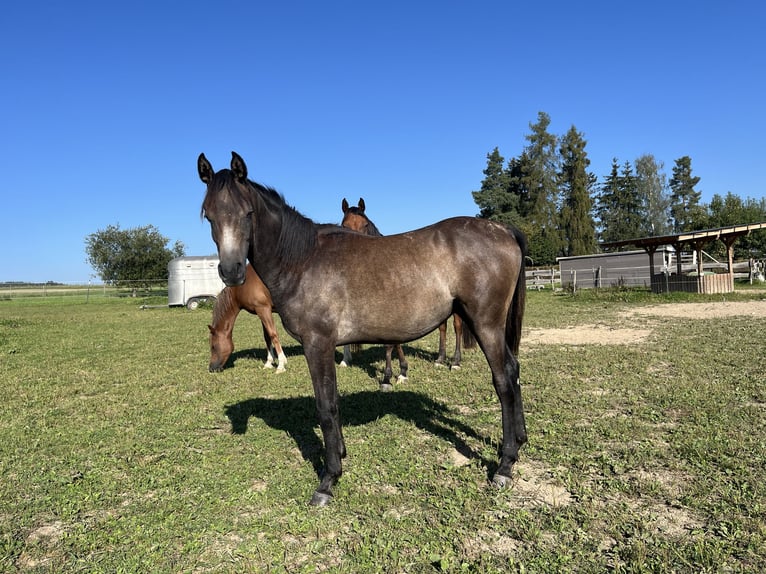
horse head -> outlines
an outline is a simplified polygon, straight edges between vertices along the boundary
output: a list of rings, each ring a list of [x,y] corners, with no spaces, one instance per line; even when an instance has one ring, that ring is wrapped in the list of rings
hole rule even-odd
[[[252,216],[254,209],[251,190],[252,185],[247,178],[247,167],[239,155],[232,151],[231,168],[215,172],[204,154],[200,154],[198,161],[198,173],[201,181],[207,185],[206,195],[202,206],[202,215],[210,222],[212,237],[217,247],[220,262],[219,274],[224,283],[229,286],[242,285],[245,281],[247,262],[252,232]]]
[[[219,372],[223,370],[234,349],[233,341],[231,335],[231,331],[227,332],[221,329],[215,329],[212,325],[208,325],[210,336],[210,347],[211,355],[209,363],[209,372]]]
[[[360,198],[357,206],[350,206],[345,198],[342,201],[342,209],[344,216],[340,226],[368,235],[372,235],[368,229],[371,222],[365,213],[365,203],[363,198]]]

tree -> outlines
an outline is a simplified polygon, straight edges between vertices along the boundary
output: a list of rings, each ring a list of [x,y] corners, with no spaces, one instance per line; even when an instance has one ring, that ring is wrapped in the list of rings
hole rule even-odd
[[[670,216],[670,199],[667,189],[667,179],[663,171],[664,164],[657,161],[652,154],[645,154],[636,159],[634,163],[638,195],[642,202],[643,222],[641,235],[648,236],[659,236],[671,234],[672,230]]]
[[[611,172],[602,185],[597,204],[597,215],[599,219],[601,241],[606,242],[617,241],[636,238],[641,236],[642,222],[641,203],[637,187],[637,179],[629,162],[625,162],[620,173],[617,158],[613,158]]]
[[[707,209],[708,214],[707,227],[714,228],[755,223],[760,223],[766,221],[766,199],[757,200],[749,198],[744,200],[729,191],[724,198],[715,193]],[[734,259],[747,259],[751,257],[760,258],[766,256],[766,230],[758,230],[738,238],[734,245]],[[717,255],[726,256],[726,250],[723,242],[717,241],[709,250]]]
[[[169,241],[152,225],[123,230],[117,225],[110,225],[105,228],[89,235],[85,238],[86,248],[86,262],[94,268],[104,282],[117,285],[127,282],[142,282],[147,285],[149,281],[166,280],[168,276],[167,266],[171,259],[184,255],[184,245],[177,240],[172,248],[165,247]]]
[[[691,231],[698,227],[705,227],[705,215],[704,210],[700,204],[701,192],[694,189],[701,177],[692,176],[691,159],[688,155],[675,160],[675,164],[669,184],[671,192],[671,215],[675,232]]]
[[[558,170],[557,137],[547,131],[551,118],[544,112],[539,112],[537,124],[530,124],[531,133],[525,136],[529,143],[525,148],[526,165],[521,174],[521,187],[529,194],[528,201],[529,208],[525,216],[530,247],[529,253],[535,265],[555,263],[556,256],[561,254],[562,242],[558,217],[558,197],[557,174]]]
[[[507,223],[519,223],[518,209],[519,199],[518,195],[510,193],[507,174],[504,168],[504,159],[496,146],[493,151],[487,154],[487,165],[483,172],[485,177],[482,181],[480,190],[471,192],[475,202],[480,208],[479,217]]]
[[[566,256],[584,255],[596,252],[595,224],[592,215],[593,203],[590,192],[596,178],[587,171],[590,161],[585,150],[586,144],[582,134],[573,125],[562,139],[559,151],[561,158],[561,168],[559,175],[562,203],[560,217],[564,241],[563,252]]]

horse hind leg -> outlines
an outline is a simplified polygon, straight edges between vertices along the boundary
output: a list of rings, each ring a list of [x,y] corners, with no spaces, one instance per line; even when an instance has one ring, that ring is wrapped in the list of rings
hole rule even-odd
[[[527,435],[522,400],[519,376],[520,372],[520,366],[518,360],[511,351],[505,340],[504,333],[501,331],[493,335],[476,333],[478,341],[484,351],[491,370],[493,384],[501,406],[503,439],[500,450],[500,459],[498,467],[492,479],[493,484],[501,487],[511,483],[512,467],[517,460],[520,447],[527,442]]]
[[[461,368],[461,361],[462,357],[461,352],[461,341],[463,329],[462,319],[457,314],[453,314],[453,324],[456,338],[455,345],[455,350],[452,363],[450,369],[456,370]]]
[[[408,363],[405,356],[402,345],[396,345],[399,361],[400,373],[398,377],[397,381],[401,383],[407,380],[408,372]]]
[[[350,345],[343,345],[343,358],[339,366],[344,367],[350,366],[351,362],[351,354]]]
[[[437,358],[434,363],[438,366],[442,366],[446,365],[446,338],[447,322],[446,320],[439,325],[439,349]]]
[[[453,320],[456,339],[455,353],[452,364],[452,369],[461,369],[462,350],[475,348],[477,343],[472,331],[464,324],[462,318],[457,314],[453,314]]]

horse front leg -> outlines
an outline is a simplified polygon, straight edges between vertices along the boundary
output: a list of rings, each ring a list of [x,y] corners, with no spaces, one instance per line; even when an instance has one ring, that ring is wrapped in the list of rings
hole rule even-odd
[[[285,372],[286,358],[279,340],[277,330],[272,316],[271,308],[265,309],[257,309],[257,313],[262,323],[264,338],[267,348],[267,358],[265,368],[272,368],[275,360],[278,361],[276,373],[280,373]]]
[[[266,347],[266,359],[263,367],[269,369],[273,368],[273,364],[275,359],[273,351],[273,344],[269,336],[268,330],[266,327],[265,323],[262,322],[262,327],[264,339]]]
[[[286,371],[286,365],[287,361],[286,356],[282,347],[279,341],[277,334],[275,333],[272,339],[272,344],[278,361],[276,372],[281,373]]]
[[[325,465],[319,486],[310,500],[310,504],[316,506],[324,506],[332,500],[332,489],[342,474],[342,460],[346,455],[346,449],[341,427],[339,409],[339,398],[334,360],[334,341],[325,340],[310,342],[304,340],[304,351],[310,372],[315,395],[318,416],[325,448]]]
[[[384,392],[388,392],[394,389],[391,383],[392,371],[392,357],[393,345],[385,345],[385,366],[384,371],[383,378],[380,384],[380,390]]]

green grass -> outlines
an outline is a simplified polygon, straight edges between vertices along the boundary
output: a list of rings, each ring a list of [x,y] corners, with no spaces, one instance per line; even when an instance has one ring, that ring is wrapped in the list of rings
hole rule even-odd
[[[766,569],[766,392],[763,363],[766,347],[766,323],[746,317],[702,320],[624,319],[625,309],[660,302],[719,300],[723,297],[653,296],[637,291],[582,292],[576,294],[529,293],[526,327],[541,328],[600,323],[620,328],[630,321],[653,324],[650,340],[635,346],[522,345],[522,378],[530,441],[523,449],[515,488],[498,490],[488,484],[500,438],[499,409],[482,354],[465,352],[462,371],[435,368],[436,335],[407,345],[411,378],[390,394],[378,393],[375,378],[382,373],[383,348],[367,346],[351,368],[338,370],[344,433],[349,452],[332,506],[320,509],[307,506],[321,465],[321,442],[307,368],[299,345],[282,333],[288,356],[287,374],[261,369],[264,347],[257,318],[242,315],[235,330],[235,365],[219,374],[207,373],[209,309],[138,309],[142,301],[114,298],[0,301],[0,571],[15,572],[714,572],[757,572]],[[528,485],[565,493],[558,503],[541,502]],[[756,292],[725,299],[763,297]]]

